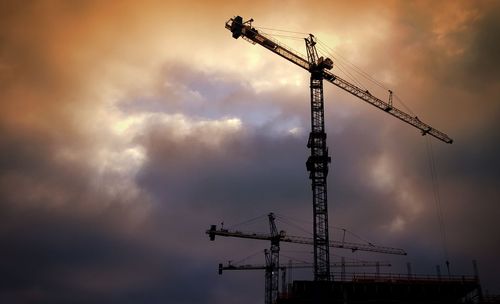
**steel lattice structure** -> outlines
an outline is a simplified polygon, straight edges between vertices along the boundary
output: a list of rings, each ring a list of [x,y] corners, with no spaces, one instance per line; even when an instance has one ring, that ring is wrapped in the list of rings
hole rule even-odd
[[[374,106],[420,130],[424,136],[428,134],[446,143],[450,143],[454,141],[445,134],[422,122],[418,117],[414,117],[398,109],[392,105],[392,92],[390,91],[389,102],[385,102],[364,90],[332,73],[333,63],[331,59],[318,56],[315,37],[311,34],[305,40],[307,55],[307,59],[260,32],[251,25],[252,20],[244,22],[242,16],[237,16],[227,21],[225,27],[232,32],[232,36],[236,39],[241,37],[253,44],[258,44],[310,72],[311,130],[307,146],[311,152],[306,164],[310,176],[313,196],[313,232],[314,254],[314,280],[319,281],[330,281],[330,271],[329,250],[330,244],[328,230],[328,215],[327,186],[328,166],[331,160],[327,149],[324,115],[323,80],[327,81]]]

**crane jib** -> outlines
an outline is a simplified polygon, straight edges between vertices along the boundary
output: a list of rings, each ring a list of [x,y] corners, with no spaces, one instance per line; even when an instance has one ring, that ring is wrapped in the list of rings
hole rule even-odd
[[[449,144],[454,142],[449,136],[442,132],[421,121],[418,117],[410,115],[388,103],[387,103],[354,85],[325,69],[323,69],[323,78],[329,82],[372,105],[418,129],[425,135],[429,134],[437,139]],[[243,22],[242,16],[237,16],[227,21],[225,27],[232,32],[232,36],[236,39],[242,37],[253,44],[258,44],[304,69],[310,71],[313,65],[309,61],[280,43],[264,35],[250,25],[250,22]]]
[[[216,236],[231,237],[260,240],[265,240],[270,241],[276,238],[280,242],[308,245],[313,245],[313,239],[306,237],[286,235],[285,233],[274,236],[267,234],[250,232],[234,231],[221,228],[217,229],[216,225],[211,225],[209,229],[205,231],[209,236],[210,240],[214,241]],[[376,252],[381,253],[399,255],[406,255],[407,253],[403,249],[390,247],[381,246],[370,244],[365,244],[340,241],[329,241],[329,247],[331,247],[355,251]]]

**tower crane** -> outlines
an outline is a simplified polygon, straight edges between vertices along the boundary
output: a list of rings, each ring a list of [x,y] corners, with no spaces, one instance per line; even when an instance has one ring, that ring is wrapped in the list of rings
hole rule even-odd
[[[275,217],[274,213],[269,213],[268,215],[270,230],[270,234],[251,232],[244,232],[235,230],[231,230],[223,228],[217,229],[217,225],[211,225],[210,229],[206,230],[206,234],[208,234],[211,241],[214,241],[216,236],[231,237],[243,238],[247,239],[266,240],[271,241],[271,254],[279,254],[279,246],[280,242],[294,243],[308,245],[315,245],[314,239],[308,237],[287,235],[285,231],[282,230],[278,232],[275,222]],[[363,243],[346,242],[344,237],[341,241],[334,240],[328,242],[328,247],[353,250],[353,252],[358,251],[363,251],[387,254],[404,255],[408,254],[403,249],[376,245],[372,243],[363,244]],[[279,260],[276,260],[276,265],[279,265]]]
[[[266,265],[232,265],[229,261],[226,267],[221,263],[218,270],[219,275],[222,275],[223,270],[265,270],[265,304],[271,304],[275,303],[278,296],[278,281],[273,279],[278,276],[278,270],[281,270],[282,276],[282,292],[284,292],[286,287],[285,279],[286,275],[286,267],[274,264],[272,256],[270,252],[266,249],[264,250]]]
[[[270,304],[275,303],[276,298],[272,297],[278,295],[278,285],[272,280],[273,272],[281,271],[282,276],[281,281],[282,285],[281,290],[282,294],[286,292],[286,271],[293,269],[305,269],[312,268],[312,264],[304,263],[300,263],[290,264],[286,266],[281,266],[273,265],[270,253],[266,248],[264,251],[266,263],[265,265],[251,265],[247,264],[241,265],[236,265],[229,262],[225,266],[221,263],[219,264],[218,271],[219,275],[222,275],[223,271],[234,270],[265,270],[265,303]],[[379,267],[391,267],[392,265],[388,263],[373,262],[365,261],[358,261],[346,262],[343,258],[341,263],[335,262],[331,263],[331,268],[342,268],[341,277],[344,278],[345,268],[362,267],[376,267],[378,273]]]
[[[366,261],[354,261],[352,262],[334,262],[330,264],[330,268],[349,267],[389,267],[393,265],[389,263],[372,262]],[[235,270],[264,270],[269,266],[263,265],[251,265],[247,264],[241,265],[236,265],[229,262],[225,265],[219,262],[218,271],[220,276],[224,271]],[[307,263],[295,263],[285,266],[281,265],[279,268],[280,270],[285,269],[305,269],[312,268],[314,265]],[[268,252],[267,249],[263,252]]]
[[[307,54],[306,58],[255,29],[252,25],[253,19],[244,22],[242,16],[237,16],[226,21],[225,28],[232,32],[232,37],[236,39],[241,37],[253,44],[258,44],[289,61],[304,69],[310,73],[311,127],[307,147],[311,150],[306,165],[311,183],[313,198],[313,234],[314,256],[314,281],[330,281],[329,247],[336,245],[329,241],[328,225],[327,192],[327,183],[328,167],[331,160],[326,141],[324,116],[323,79],[331,83],[345,91],[412,126],[420,130],[424,136],[428,134],[450,145],[453,141],[449,136],[414,117],[393,106],[392,101],[392,94],[390,90],[389,102],[383,101],[370,93],[347,81],[330,71],[333,67],[333,61],[329,58],[320,57],[316,49],[316,38],[311,34],[305,40]],[[235,236],[239,233],[228,234],[218,231],[223,236]],[[281,241],[291,240],[284,236]],[[263,236],[264,239],[268,239],[274,236]],[[215,229],[211,236],[216,234]]]

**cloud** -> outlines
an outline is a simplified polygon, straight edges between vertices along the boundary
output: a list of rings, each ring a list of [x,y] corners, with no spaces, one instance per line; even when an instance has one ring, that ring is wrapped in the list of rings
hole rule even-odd
[[[309,125],[308,74],[264,49],[230,37],[222,22],[236,13],[255,18],[259,24],[300,31],[311,31],[377,78],[388,79],[395,92],[424,120],[449,133],[456,140],[452,146],[433,142],[446,227],[448,250],[455,273],[470,273],[469,260],[478,258],[482,280],[488,289],[498,285],[496,259],[498,236],[490,233],[500,212],[495,203],[498,196],[498,101],[497,42],[494,38],[498,5],[492,1],[472,4],[453,2],[328,3],[309,14],[298,1],[277,10],[273,2],[237,2],[234,8],[223,1],[174,3],[150,1],[140,5],[132,1],[118,3],[53,1],[19,4],[3,2],[0,8],[0,239],[3,245],[0,299],[5,302],[65,302],[78,300],[87,303],[107,302],[252,303],[262,300],[263,273],[216,275],[217,263],[256,254],[251,262],[262,263],[262,250],[270,245],[265,242],[221,239],[212,244],[203,232],[212,223],[231,225],[264,214],[263,221],[246,229],[268,231],[265,214],[272,211],[299,220],[300,226],[309,231],[311,217],[310,186],[305,166]],[[424,271],[434,272],[434,265],[444,260],[429,175],[425,138],[410,128],[325,83],[328,143],[333,160],[329,177],[330,225],[351,229],[349,239],[405,248],[411,255],[396,260],[403,267],[408,259]],[[387,260],[386,256],[354,254],[333,250],[334,255]],[[279,221],[279,228],[294,234],[304,234],[302,229]],[[309,250],[284,245],[284,250]],[[341,237],[338,230],[332,229],[334,238]]]

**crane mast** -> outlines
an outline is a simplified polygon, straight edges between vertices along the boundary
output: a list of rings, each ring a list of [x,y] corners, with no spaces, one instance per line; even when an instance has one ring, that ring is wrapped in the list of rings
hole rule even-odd
[[[275,288],[266,288],[266,299],[269,299],[269,304],[272,304],[278,296],[279,272],[278,273],[279,263],[280,239],[280,234],[277,229],[275,222],[275,217],[273,213],[269,213],[268,216],[269,224],[270,228],[271,244],[270,252],[265,251],[266,265],[268,265],[269,271],[266,271],[266,286],[272,287],[275,286]]]
[[[311,127],[307,146],[310,150],[310,155],[307,160],[306,165],[311,183],[313,198],[313,234],[314,256],[314,281],[330,281],[330,272],[329,249],[331,245],[328,233],[327,182],[328,168],[331,158],[328,153],[325,130],[324,113],[323,80],[327,81],[372,105],[401,120],[413,126],[421,131],[423,136],[428,134],[446,143],[452,144],[453,140],[443,133],[422,122],[418,117],[414,117],[398,109],[392,105],[392,90],[390,94],[388,103],[370,94],[367,90],[363,90],[357,86],[341,78],[330,71],[333,66],[332,59],[319,57],[315,46],[317,41],[311,33],[305,40],[307,59],[298,54],[274,40],[261,33],[251,25],[252,19],[244,23],[242,16],[236,16],[226,22],[225,27],[232,32],[232,37],[236,39],[241,37],[253,44],[258,44],[304,69],[310,73]]]
[[[307,146],[310,150],[310,155],[306,163],[306,165],[311,183],[313,198],[313,217],[314,259],[314,279],[318,281],[328,281],[330,278],[329,245],[327,190],[327,184],[328,166],[331,161],[328,151],[326,140],[326,136],[324,119],[323,74],[323,69],[332,67],[332,61],[328,59],[319,58],[315,46],[316,42],[314,36],[310,35],[310,37],[305,39],[310,67],[311,130],[309,137]]]

